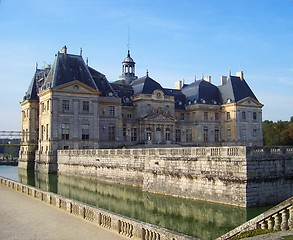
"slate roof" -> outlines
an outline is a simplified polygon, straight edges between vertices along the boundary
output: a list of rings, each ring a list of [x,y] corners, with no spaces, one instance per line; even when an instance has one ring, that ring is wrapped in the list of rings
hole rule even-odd
[[[70,54],[58,53],[55,60],[49,75],[45,83],[46,87],[50,86],[52,88],[68,83],[72,81],[77,80],[97,90],[99,90],[96,84],[91,75],[89,70],[81,56],[75,55]]]
[[[49,88],[54,88],[61,85],[77,80],[100,92],[102,96],[110,96],[117,97],[111,85],[106,78],[105,75],[90,67],[83,60],[82,56],[64,53],[57,52],[53,65],[42,69],[36,69],[36,71],[29,87],[24,97],[24,100],[32,99],[36,99],[38,98],[37,94],[43,90]]]
[[[47,77],[49,70],[50,72],[50,68],[46,68],[44,69],[36,69],[35,73],[32,79],[28,89],[25,94],[23,98],[24,102],[26,100],[37,100],[38,98],[37,93],[38,95],[39,89],[43,84],[44,83],[44,79]]]
[[[250,97],[258,101],[256,97],[244,79],[237,76],[230,76],[225,84],[218,87],[207,81],[203,80],[198,80],[190,84],[184,84],[181,90],[164,88],[157,82],[148,75],[135,80],[130,84],[120,80],[113,83],[109,83],[105,75],[90,67],[83,60],[82,56],[78,55],[68,54],[66,51],[62,53],[58,52],[52,66],[45,67],[44,69],[37,69],[23,100],[38,99],[38,93],[44,89],[49,88],[53,88],[77,80],[87,85],[100,92],[102,96],[121,97],[121,103],[125,106],[132,106],[131,96],[138,94],[152,94],[155,90],[159,90],[163,91],[165,95],[173,96],[175,101],[175,108],[185,110],[185,105],[196,104],[218,104],[227,103],[228,98],[232,102],[237,102],[245,98]],[[134,62],[128,51],[127,57],[124,61]]]
[[[218,87],[221,93],[223,103],[227,103],[228,98],[229,99],[233,102],[237,102],[245,98],[250,97],[258,101],[258,100],[248,85],[245,80],[237,76],[230,76],[227,81],[228,82]]]
[[[121,103],[125,106],[132,106],[131,96],[133,95],[133,89],[130,85],[126,84],[123,84],[118,81],[111,83],[111,86],[117,96],[121,98]]]
[[[97,86],[97,89],[101,92],[101,96],[110,96],[111,93],[113,93],[113,97],[117,97],[117,96],[111,85],[108,81],[105,75],[90,67],[88,67],[90,73],[96,86]]]
[[[182,88],[182,92],[186,97],[186,99],[187,103],[210,104],[221,104],[222,101],[220,92],[218,88],[214,85],[207,81],[203,80],[198,80],[188,85],[186,85]]]
[[[156,90],[164,90],[162,86],[157,82],[151,78],[147,75],[143,77],[133,81],[131,84],[132,87],[134,92],[134,96],[136,94],[151,94]]]
[[[185,110],[186,101],[186,97],[182,92],[181,90],[175,89],[164,89],[165,96],[166,95],[172,96],[174,97],[175,105],[175,109],[178,109]]]

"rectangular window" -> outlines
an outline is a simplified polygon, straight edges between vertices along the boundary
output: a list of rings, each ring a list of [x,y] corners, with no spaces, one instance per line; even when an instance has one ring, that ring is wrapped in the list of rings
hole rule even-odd
[[[41,112],[45,112],[46,108],[45,110],[45,104],[43,103],[41,103]]]
[[[115,126],[110,125],[108,128],[108,131],[109,141],[115,141]]]
[[[203,132],[203,141],[206,142],[208,141],[208,127],[204,127]]]
[[[131,141],[136,141],[137,139],[137,129],[135,128],[131,128]]]
[[[41,133],[41,140],[44,140],[45,139],[44,135],[45,137],[45,127],[43,124],[41,127],[42,132]]]
[[[47,111],[49,111],[49,109],[50,101],[48,99],[47,104]]]
[[[244,111],[242,111],[242,120],[246,120],[246,112]]]
[[[82,124],[82,130],[81,128],[82,132],[82,140],[88,140],[89,138],[89,124]]]
[[[246,129],[242,129],[242,140],[244,140],[245,142],[246,138]]]
[[[253,137],[257,137],[257,129],[253,129]]]
[[[89,112],[89,101],[83,101],[83,112]]]
[[[227,129],[227,141],[231,141],[231,129]]]
[[[226,119],[229,120],[231,119],[230,112],[227,112],[226,115]]]
[[[175,139],[176,143],[181,142],[181,130],[180,129],[176,129],[175,134]]]
[[[253,112],[253,120],[257,120],[257,112]]]
[[[180,113],[180,120],[185,120],[185,114],[184,113]]]
[[[49,138],[49,124],[46,124],[46,140],[50,139]]]
[[[186,142],[192,142],[192,130],[190,129],[186,129]]]
[[[123,136],[124,142],[126,139],[126,135],[127,137],[126,132],[126,127],[123,127]]]
[[[110,116],[114,116],[115,114],[115,107],[113,106],[109,106],[108,111],[109,109],[109,114]]]
[[[69,111],[69,100],[63,100],[62,103],[62,110],[65,111]]]
[[[204,112],[203,115],[204,113],[203,117],[204,115],[204,121],[208,121],[208,112]]]
[[[128,119],[131,119],[132,118],[132,114],[130,113],[128,113],[127,116]]]
[[[220,138],[219,129],[215,129],[215,142],[219,142],[220,140]]]
[[[171,139],[171,135],[170,128],[166,128],[165,131],[165,139],[166,141],[170,141]]]
[[[218,121],[219,119],[219,113],[215,113],[215,121]]]
[[[69,138],[69,125],[68,123],[65,123],[61,124],[61,138],[64,140],[68,140]]]

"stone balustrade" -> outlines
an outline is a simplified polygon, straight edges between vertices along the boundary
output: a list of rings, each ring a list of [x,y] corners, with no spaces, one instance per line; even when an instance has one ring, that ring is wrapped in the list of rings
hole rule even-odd
[[[247,156],[269,156],[282,155],[292,156],[293,154],[293,147],[287,147],[281,146],[279,147],[246,147],[247,150],[246,151]]]
[[[216,239],[219,240],[224,240],[229,239],[239,234],[247,231],[261,228],[262,229],[277,230],[275,231],[293,230],[293,196],[285,201],[276,206],[269,210],[263,213],[251,220],[238,227],[222,236]]]
[[[57,155],[76,156],[80,155],[87,156],[85,155],[92,156],[118,155],[131,156],[170,156],[175,157],[194,156],[192,157],[201,156],[220,156],[224,157],[229,156],[246,156],[246,147],[242,146],[234,146],[232,147],[195,147],[173,148],[154,148],[132,149],[91,149],[83,150],[85,149],[79,150],[59,150]]]
[[[121,149],[101,149],[63,150],[59,150],[58,153],[60,155],[74,155],[72,156],[81,155],[88,155],[92,156],[107,155],[114,155],[137,156],[171,156],[175,157],[194,156],[219,156],[223,157],[230,156],[264,156],[262,155],[271,156],[280,155],[285,154],[289,156],[293,156],[293,147],[256,147],[234,146],[226,147],[186,147],[182,148],[178,147],[170,148],[155,148]]]
[[[1,184],[14,190],[31,197],[37,199],[62,210],[75,215],[87,221],[95,223],[98,226],[106,228],[116,232],[131,239],[152,240],[182,240],[195,239],[195,238],[169,230],[146,223],[125,217],[99,208],[91,206],[81,202],[64,197],[60,195],[45,191],[2,177],[0,177],[0,184]]]

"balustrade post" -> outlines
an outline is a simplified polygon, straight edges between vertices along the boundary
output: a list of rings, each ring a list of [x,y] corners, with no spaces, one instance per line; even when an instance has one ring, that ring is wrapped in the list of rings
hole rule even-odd
[[[277,214],[273,215],[274,221],[274,230],[279,231],[281,230],[280,224],[280,220],[279,213],[275,213]]]
[[[267,225],[265,220],[264,220],[260,222],[261,229],[267,229]]]
[[[267,220],[268,229],[271,230],[273,230],[273,218],[271,217],[270,216]]]
[[[287,210],[285,209],[281,211],[282,216],[281,229],[283,231],[288,229],[288,221]]]
[[[291,231],[293,228],[293,208],[292,204],[289,208],[289,215],[288,226]]]

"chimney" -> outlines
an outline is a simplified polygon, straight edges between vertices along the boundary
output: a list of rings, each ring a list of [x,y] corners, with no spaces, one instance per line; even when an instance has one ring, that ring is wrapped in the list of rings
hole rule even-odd
[[[221,85],[223,85],[227,83],[227,81],[228,77],[226,76],[221,76]]]
[[[61,50],[62,53],[66,55],[67,53],[67,49],[66,44]]]
[[[244,75],[243,71],[238,71],[240,72],[236,72],[236,76],[240,77],[241,81],[242,80],[244,79]]]
[[[208,76],[205,76],[205,81],[209,82],[210,84],[211,82],[212,77],[210,75],[206,75]]]
[[[183,81],[181,80],[177,81],[175,83],[175,89],[181,90],[183,85]]]

